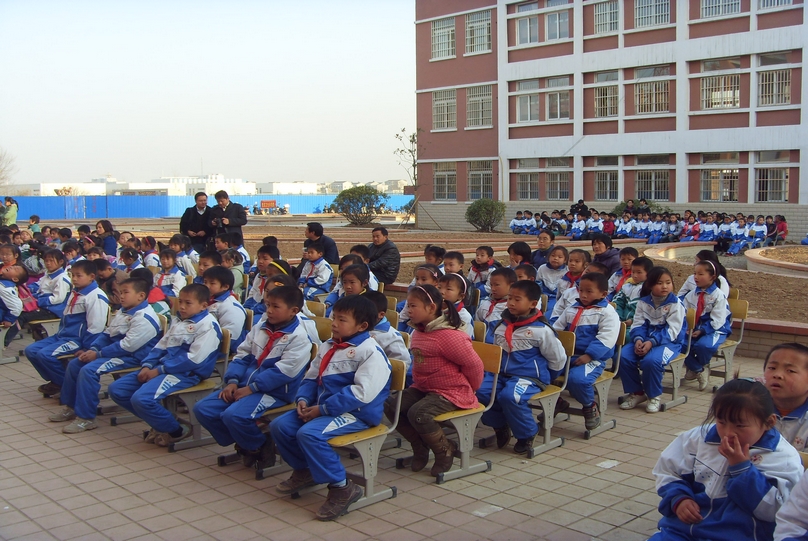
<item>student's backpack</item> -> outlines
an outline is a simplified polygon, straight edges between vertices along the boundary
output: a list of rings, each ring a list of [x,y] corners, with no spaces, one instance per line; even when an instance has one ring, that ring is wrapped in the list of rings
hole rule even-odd
[[[22,302],[24,312],[31,312],[35,311],[39,309],[38,304],[36,300],[26,285],[20,283],[17,287],[18,295]]]

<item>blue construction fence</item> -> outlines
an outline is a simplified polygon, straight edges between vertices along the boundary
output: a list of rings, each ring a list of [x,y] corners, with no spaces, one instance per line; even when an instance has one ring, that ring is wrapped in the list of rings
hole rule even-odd
[[[112,195],[108,196],[26,196],[14,197],[19,206],[18,223],[25,223],[30,215],[38,215],[43,220],[86,220],[103,219],[180,217],[186,209],[194,204],[194,196],[133,196]],[[291,214],[320,214],[324,208],[332,204],[336,195],[265,195],[258,196],[231,196],[231,200],[250,208],[251,213],[255,204],[260,205],[261,200],[274,200],[279,208],[288,204]],[[414,199],[412,195],[388,195],[387,209],[398,210]],[[209,203],[215,204],[210,196]]]

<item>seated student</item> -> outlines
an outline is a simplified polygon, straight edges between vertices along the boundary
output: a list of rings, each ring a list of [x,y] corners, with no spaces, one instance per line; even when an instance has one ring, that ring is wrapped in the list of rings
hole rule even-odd
[[[696,263],[703,261],[711,261],[719,273],[718,280],[719,288],[728,298],[731,285],[728,280],[725,267],[720,263],[717,254],[712,250],[706,249],[698,252],[695,257]],[[697,288],[694,274],[688,277],[677,294],[682,301],[688,293]]]
[[[578,300],[579,293],[580,277],[575,282],[558,297],[549,321],[552,325],[566,309]],[[587,265],[582,274],[581,277],[591,272],[600,273],[606,275],[608,271],[607,267],[601,263],[592,262]]]
[[[62,410],[49,416],[51,422],[74,421],[62,429],[63,433],[74,434],[97,428],[96,413],[99,403],[100,377],[108,372],[137,367],[157,343],[162,334],[158,317],[147,301],[150,283],[138,278],[129,278],[121,284],[121,309],[114,317],[107,328],[93,342],[89,349],[81,352],[69,362],[60,396],[60,402],[63,406]]]
[[[591,256],[589,252],[581,249],[574,249],[569,252],[567,271],[557,283],[556,294],[556,301],[567,289],[574,288],[588,265],[591,263]],[[555,304],[553,302],[553,307],[548,309],[547,313],[552,314]]]
[[[384,402],[389,394],[391,371],[389,361],[368,331],[377,318],[376,305],[361,295],[344,296],[333,308],[332,339],[323,344],[305,376],[296,394],[297,409],[281,416],[270,424],[271,436],[283,458],[294,470],[290,478],[276,485],[276,491],[282,494],[291,494],[303,488],[324,483],[329,485],[328,497],[316,515],[319,520],[334,520],[346,512],[349,506],[363,496],[363,490],[347,478],[339,456],[327,442],[330,438],[360,431],[381,424]]]
[[[441,274],[437,266],[430,264],[422,264],[415,268],[414,286],[429,284],[437,287],[438,280]],[[400,332],[411,332],[411,328],[409,325],[409,308],[406,300],[396,303],[396,310],[399,315],[399,322],[397,328]]]
[[[106,327],[109,309],[109,300],[96,282],[96,263],[87,260],[78,262],[73,266],[71,279],[73,287],[61,320],[58,332],[54,335],[34,343],[25,348],[24,354],[40,375],[47,383],[39,388],[39,392],[53,396],[59,393],[65,377],[65,369],[59,357],[89,348],[98,336]]]
[[[165,315],[170,312],[170,307],[167,299],[171,297],[178,297],[181,290],[187,283],[184,273],[176,266],[176,252],[170,248],[166,248],[160,252],[160,256],[162,271],[153,277],[153,287],[149,297],[149,302],[158,314]],[[154,306],[156,304],[162,306]]]
[[[475,252],[475,258],[471,265],[467,278],[472,284],[476,288],[480,291],[480,299],[486,299],[490,294],[490,285],[488,282],[488,278],[493,271],[497,268],[495,261],[493,258],[494,254],[493,248],[489,246],[479,246]]]
[[[120,306],[120,286],[129,276],[126,272],[120,269],[116,268],[105,259],[99,259],[94,261],[96,268],[96,281],[106,296],[111,310],[117,310]]]
[[[531,265],[518,265],[514,270],[516,277],[516,281],[523,280],[530,280],[537,281],[537,269]]]
[[[139,255],[135,249],[127,247],[121,251],[121,260],[124,265],[122,269],[126,274],[131,273],[132,270],[143,267],[140,261]]]
[[[206,270],[203,276],[204,285],[208,288],[210,295],[208,307],[208,312],[214,316],[219,323],[221,328],[230,331],[231,340],[230,352],[234,354],[247,335],[246,319],[247,315],[245,309],[236,298],[232,292],[233,282],[232,284],[233,274],[227,269],[220,266],[215,266]]]
[[[273,262],[272,266],[278,265],[282,268],[287,269],[283,272],[289,272],[289,274],[279,273],[271,276],[267,282],[264,291],[265,297],[267,291],[270,291],[276,287],[292,286],[297,288],[297,282],[292,275],[288,263],[281,260]],[[315,321],[311,318],[316,317],[308,311],[304,302],[303,306],[297,316],[301,323],[304,327],[311,341],[319,346],[322,342],[319,337],[319,333]],[[254,325],[261,325],[265,316],[265,312],[261,317]]]
[[[333,298],[332,296],[336,292],[332,292],[327,300],[326,317],[330,317],[332,312],[333,306],[340,297],[347,295],[355,295],[364,294],[367,290],[368,278],[367,267],[363,264],[355,264],[348,266],[341,271],[339,278],[340,287]]]
[[[517,275],[515,271],[504,267],[496,269],[490,274],[489,278],[491,294],[488,298],[481,301],[479,306],[475,315],[477,321],[483,322],[486,327],[485,343],[494,343],[494,330],[501,319],[503,311],[507,308],[508,293],[512,284],[517,281]],[[536,269],[531,266],[527,265],[522,265],[518,270],[527,269]]]
[[[23,304],[17,289],[17,285],[24,285],[28,279],[28,272],[22,265],[4,265],[0,270],[0,325],[9,329],[4,339],[3,347],[8,347],[15,334],[18,327],[18,320],[23,312]]]
[[[510,443],[511,433],[517,440],[513,450],[518,454],[526,453],[532,447],[538,428],[527,400],[552,382],[553,376],[565,367],[566,355],[565,350],[549,323],[537,308],[541,295],[541,289],[535,281],[519,280],[511,286],[508,297],[507,308],[502,314],[501,323],[496,326],[494,343],[502,348],[502,361],[494,406],[483,415],[483,423],[495,429],[498,449]],[[484,404],[489,403],[494,374],[486,373],[484,381],[477,393],[478,400]]]
[[[413,287],[408,294],[408,304],[412,305],[413,322],[415,326],[411,346],[415,361],[412,365],[412,383],[403,392],[398,422],[399,433],[410,442],[413,452],[411,468],[414,472],[423,470],[429,461],[429,450],[433,452],[436,459],[429,475],[436,476],[449,470],[453,464],[454,442],[447,439],[441,426],[434,421],[434,417],[449,411],[474,408],[478,406],[475,394],[483,380],[483,363],[473,348],[469,339],[458,328],[461,324],[452,302],[444,300],[437,289],[429,285]],[[392,421],[395,415],[395,401],[391,397],[384,405],[385,415]]]
[[[269,254],[273,261],[278,260],[282,260],[280,253],[277,246],[277,239],[274,237],[265,237],[264,240],[265,241],[270,238],[275,239],[275,242],[263,242],[261,246],[266,246]],[[248,275],[251,283],[258,271],[256,262],[253,259],[250,266],[249,271],[244,273]]]
[[[59,245],[63,244],[71,240],[73,236],[71,229],[67,228],[61,228],[56,231],[56,239],[53,240],[58,240]]]
[[[556,246],[549,254],[548,262],[537,269],[537,276],[536,281],[539,282],[542,289],[542,293],[547,295],[548,299],[547,304],[547,312],[551,314],[556,301],[559,282],[566,273],[568,269],[567,265],[569,257],[567,249],[562,246]]]
[[[648,213],[638,213],[638,217],[634,224],[634,232],[631,238],[643,239],[647,239],[649,235],[648,229],[650,224],[649,215]]]
[[[717,253],[725,253],[732,242],[732,234],[734,227],[731,215],[728,214],[723,216],[723,222],[718,227],[717,245],[714,248]]]
[[[334,303],[345,294],[342,284],[341,275],[343,270],[354,265],[364,265],[362,258],[356,254],[348,254],[341,257],[338,266],[340,274],[333,288],[323,302],[326,307],[326,317],[330,316],[330,310]],[[354,294],[360,294],[361,290],[351,293]]]
[[[105,253],[102,248],[98,246],[93,247],[86,250],[85,259],[93,261],[98,261],[96,260],[103,259],[109,261]]]
[[[652,267],[642,288],[629,333],[629,340],[622,350],[621,378],[623,383],[623,389],[626,394],[620,408],[625,410],[632,409],[647,399],[646,413],[659,413],[661,402],[660,397],[663,391],[662,382],[665,368],[670,361],[677,357],[685,346],[687,330],[686,310],[673,292],[674,285],[672,275],[665,267]]]
[[[274,442],[263,433],[256,423],[264,411],[288,404],[294,399],[310,358],[312,343],[297,315],[304,302],[302,292],[295,286],[283,286],[266,290],[264,300],[267,306],[261,325],[255,325],[240,346],[223,377],[224,387],[196,404],[193,411],[199,421],[210,433],[219,445],[224,446],[235,444],[245,466],[255,466],[261,469],[274,465],[276,452]]]
[[[576,216],[576,220],[572,222],[570,229],[570,236],[571,240],[582,240],[582,239],[586,232],[586,220],[589,216],[582,214]]]
[[[162,400],[171,393],[194,386],[211,375],[215,366],[222,337],[222,331],[217,321],[207,310],[210,293],[204,285],[193,284],[184,286],[180,292],[177,315],[172,322],[168,331],[141,362],[141,370],[126,375],[111,383],[108,389],[110,396],[115,403],[136,415],[152,427],[144,441],[164,447],[190,436],[190,426],[179,422],[162,404]]]
[[[524,224],[519,234],[534,235],[537,233],[537,222],[531,210],[525,210],[524,213]]]
[[[603,227],[603,220],[601,220],[597,211],[593,210],[592,209],[590,217],[585,223],[585,239],[591,239],[593,234],[604,234]]]
[[[232,244],[230,234],[228,233],[222,233],[218,234],[214,237],[214,245],[215,249],[221,253],[226,251],[230,249],[236,249]],[[243,255],[242,260],[243,262]]]
[[[350,253],[351,254],[359,255],[362,259],[364,265],[368,266],[369,276],[368,289],[374,291],[378,291],[379,287],[379,280],[371,270],[369,266],[370,254],[368,247],[362,244],[351,246]]]
[[[302,288],[306,300],[316,300],[316,295],[323,294],[327,294],[332,282],[333,276],[333,270],[330,265],[323,257],[324,252],[324,248],[322,244],[318,242],[312,242],[307,248],[307,254],[308,258],[302,269],[298,282]]]
[[[619,252],[620,267],[609,279],[609,294],[608,299],[611,301],[620,290],[625,282],[631,277],[632,265],[632,261],[640,255],[634,247],[624,247]]]
[[[776,231],[777,231],[776,236],[775,244],[781,241],[784,243],[788,234],[788,226],[785,215],[775,215]]]
[[[60,319],[64,312],[69,294],[72,286],[68,275],[64,268],[65,260],[62,252],[55,249],[46,249],[44,253],[44,262],[47,273],[35,283],[28,286],[38,306],[38,310],[22,313],[19,318],[20,325],[24,325],[36,320]],[[36,334],[35,338],[40,339],[44,337],[41,333],[45,332],[40,328],[31,330]],[[12,338],[18,333],[18,328],[13,326],[8,333]]]
[[[515,218],[512,219],[509,224],[509,227],[514,234],[521,234],[524,226],[525,220],[524,220],[522,211],[517,211]]]
[[[474,325],[471,315],[464,305],[468,292],[468,285],[465,279],[462,275],[453,273],[449,273],[439,276],[437,288],[441,293],[445,301],[453,303],[462,323],[458,330],[466,332],[470,339],[474,339]]]
[[[612,301],[620,319],[630,329],[634,319],[634,315],[638,302],[641,297],[641,291],[649,273],[654,266],[653,262],[650,258],[644,257],[638,257],[632,261],[632,267],[630,276],[623,285]]]
[[[726,297],[723,292],[719,289],[717,279],[719,275],[715,265],[710,261],[706,260],[696,263],[694,277],[697,288],[686,295],[683,301],[685,308],[695,310],[695,328],[691,330],[692,341],[689,354],[685,361],[686,370],[685,379],[689,381],[698,380],[699,391],[703,390],[707,387],[709,380],[709,363],[715,353],[731,332],[732,317]]]
[[[808,471],[803,475],[798,483],[794,487],[776,515],[776,527],[774,533],[774,541],[806,541],[808,538],[808,515],[806,515],[805,510],[808,506]]]
[[[603,216],[604,220],[603,229],[603,233],[607,235],[611,238],[615,238],[617,215],[613,213],[605,214],[604,212]]]
[[[646,243],[649,244],[655,244],[660,243],[667,229],[667,220],[663,222],[663,218],[668,218],[659,212],[652,215],[652,220],[648,226],[648,237]]]
[[[64,254],[67,261],[67,267],[68,271],[76,262],[86,259],[80,254],[80,249],[78,244],[73,241],[67,241],[61,245],[61,249]]]
[[[461,252],[455,251],[447,251],[444,257],[444,273],[453,273],[463,275],[463,268],[465,261],[465,257]],[[467,281],[468,288],[472,287],[471,283]]]
[[[263,302],[264,292],[269,279],[276,274],[291,274],[291,269],[287,262],[281,261],[274,261],[270,254],[274,249],[269,246],[263,246],[259,248],[256,260],[256,265],[257,273],[249,290],[244,304],[244,308],[253,310],[254,314],[254,323],[258,322],[265,310],[265,303]]]
[[[750,248],[756,248],[761,247],[766,239],[768,233],[768,229],[766,225],[764,215],[758,215],[754,224],[749,228],[750,244]]]
[[[705,222],[700,224],[699,241],[716,241],[718,234],[718,226],[714,222],[712,214],[707,213],[705,217]]]
[[[229,233],[231,246],[241,254],[243,259],[243,269],[245,273],[248,273],[251,266],[251,258],[249,253],[245,247],[242,234],[236,231]],[[280,260],[280,257],[276,258]]]
[[[514,269],[519,265],[525,264],[530,266],[531,262],[531,251],[529,245],[522,241],[518,241],[511,244],[508,248],[509,259],[510,261],[509,268]]]
[[[680,240],[683,242],[690,241],[698,241],[700,233],[700,225],[697,221],[695,216],[691,215],[681,234]]]
[[[444,257],[446,252],[445,248],[435,245],[427,244],[424,250],[424,261],[425,263],[434,265],[438,267],[441,273],[444,273]]]
[[[680,223],[679,218],[677,214],[670,214],[663,230],[663,234],[659,242],[662,243],[666,243],[679,242],[683,227]]]
[[[160,260],[157,251],[158,245],[154,237],[146,236],[141,239],[141,246],[143,253],[143,265],[148,268],[149,267],[160,268]]]
[[[169,241],[169,248],[176,252],[176,266],[182,271],[184,275],[189,276],[193,278],[197,276],[196,270],[188,254],[188,250],[192,249],[188,237],[176,233]]]
[[[396,359],[404,362],[407,367],[408,374],[411,374],[411,360],[410,353],[406,346],[401,333],[392,327],[386,316],[387,306],[387,299],[385,295],[377,291],[368,291],[363,295],[373,302],[378,312],[377,324],[369,331],[371,335],[377,342],[389,359]]]
[[[796,343],[783,343],[775,346],[768,352],[763,367],[765,384],[771,395],[776,409],[777,420],[776,427],[782,436],[799,451],[804,452],[808,451],[808,346]]]
[[[3,266],[22,265],[22,255],[19,247],[12,244],[7,244],[0,246],[0,260]]]
[[[222,259],[222,266],[229,269],[234,276],[234,291],[241,299],[244,289],[244,278],[245,274],[243,270],[243,259],[241,254],[237,251],[233,249],[229,249],[220,252]]]
[[[193,283],[204,284],[203,275],[206,270],[215,266],[222,266],[222,255],[215,251],[204,251],[199,255],[198,270],[198,275],[194,278]],[[235,284],[231,290],[235,293]],[[228,268],[227,270],[232,276],[232,273]],[[238,296],[239,300],[242,297]]]
[[[600,412],[594,397],[594,382],[602,373],[605,367],[605,361],[612,357],[619,332],[619,319],[614,309],[606,300],[608,292],[608,280],[605,275],[597,273],[588,273],[581,277],[579,288],[579,300],[566,310],[552,326],[557,330],[565,330],[576,333],[575,352],[569,374],[567,388],[572,396],[582,404],[586,430],[592,430],[600,425]]]

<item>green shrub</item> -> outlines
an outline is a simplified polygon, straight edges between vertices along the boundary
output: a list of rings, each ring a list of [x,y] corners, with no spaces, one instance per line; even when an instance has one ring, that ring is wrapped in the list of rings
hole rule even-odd
[[[380,213],[383,206],[386,206],[389,197],[385,194],[369,186],[358,186],[340,192],[334,200],[333,205],[336,212],[342,215],[348,220],[351,225],[366,225],[372,223]]]
[[[505,216],[506,206],[503,202],[486,199],[480,199],[469,205],[465,213],[465,218],[467,222],[476,228],[479,232],[493,232],[502,222]]]

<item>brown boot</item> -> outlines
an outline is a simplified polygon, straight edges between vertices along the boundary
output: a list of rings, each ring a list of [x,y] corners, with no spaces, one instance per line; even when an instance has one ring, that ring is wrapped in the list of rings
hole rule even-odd
[[[315,486],[315,482],[309,469],[305,469],[303,470],[293,470],[293,471],[289,479],[281,482],[276,486],[276,491],[280,494],[291,494],[308,487]]]
[[[411,444],[413,455],[410,467],[413,472],[419,472],[425,468],[429,461],[429,450],[424,444],[419,433],[410,425],[406,425],[399,423],[396,430]]]
[[[363,491],[362,487],[356,485],[351,480],[347,480],[345,487],[329,487],[328,495],[326,501],[319,509],[316,514],[317,519],[321,521],[331,521],[347,513],[349,506],[362,497]]]
[[[430,472],[431,476],[436,476],[451,469],[453,462],[453,456],[456,449],[455,443],[451,440],[447,439],[442,429],[433,433],[425,434],[420,434],[423,441],[435,455],[435,461]]]

